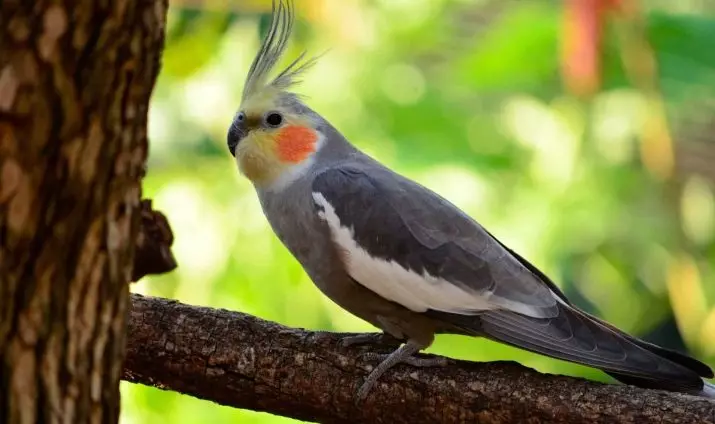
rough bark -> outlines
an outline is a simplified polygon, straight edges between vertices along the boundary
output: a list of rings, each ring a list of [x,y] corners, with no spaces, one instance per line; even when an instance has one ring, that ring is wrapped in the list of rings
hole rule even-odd
[[[119,383],[125,338],[129,281],[132,275],[134,249],[139,225],[140,183],[147,153],[146,132],[148,101],[158,72],[166,8],[166,1],[112,0],[2,0],[0,8],[0,423],[58,423],[117,422],[119,407]]]
[[[364,403],[356,407],[353,401],[355,392],[374,363],[364,361],[359,354],[365,350],[387,352],[392,348],[384,345],[344,348],[339,345],[339,338],[344,335],[311,332],[289,328],[240,313],[186,305],[170,300],[132,295],[128,348],[123,379],[175,391],[230,406],[268,412],[310,421],[364,423],[518,423],[715,423],[715,402],[692,396],[640,389],[622,385],[608,385],[562,376],[545,375],[511,362],[476,363],[453,361],[445,368],[416,368],[400,365],[384,375]]]

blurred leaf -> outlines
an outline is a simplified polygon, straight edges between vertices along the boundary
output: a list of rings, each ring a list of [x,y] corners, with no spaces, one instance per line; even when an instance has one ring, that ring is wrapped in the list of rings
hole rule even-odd
[[[648,36],[658,58],[661,83],[667,99],[671,101],[694,101],[704,98],[712,98],[715,94],[715,56],[712,45],[703,40],[715,40],[715,18],[690,15],[669,15],[658,13],[654,13],[649,16],[648,23]]]
[[[707,311],[706,300],[702,288],[701,276],[697,266],[690,257],[684,254],[680,254],[672,260],[668,277],[668,288],[680,331],[686,341],[690,346],[698,346],[701,323],[705,321]]]
[[[468,88],[484,91],[501,90],[509,90],[540,91],[544,83],[556,84],[558,80],[558,55],[559,11],[555,4],[543,2],[521,2],[497,24],[455,65],[459,80]]]
[[[191,9],[180,9],[169,14],[169,19],[176,19],[178,23],[170,26],[174,28],[166,45],[162,61],[162,74],[179,79],[184,79],[194,74],[209,62],[214,56],[214,49],[228,29],[235,18],[232,14],[224,12],[202,12]]]
[[[646,34],[657,58],[659,80],[667,103],[676,105],[686,102],[694,103],[703,99],[715,97],[715,56],[710,45],[702,41],[715,39],[715,18],[690,15],[672,15],[654,12],[646,16]],[[628,85],[624,73],[618,46],[612,32],[609,32],[604,49],[604,87],[611,89]]]

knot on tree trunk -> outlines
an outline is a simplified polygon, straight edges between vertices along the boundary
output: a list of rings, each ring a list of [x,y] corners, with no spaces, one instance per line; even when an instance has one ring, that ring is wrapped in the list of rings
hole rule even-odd
[[[152,201],[148,199],[143,199],[140,205],[140,218],[141,222],[138,236],[136,240],[134,263],[131,281],[135,282],[147,275],[160,274],[172,271],[178,266],[171,249],[174,237],[167,219],[164,214],[152,208]]]

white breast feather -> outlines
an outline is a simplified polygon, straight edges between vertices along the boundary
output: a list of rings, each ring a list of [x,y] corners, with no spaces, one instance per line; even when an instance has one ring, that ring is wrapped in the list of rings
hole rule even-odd
[[[314,192],[313,197],[316,203],[323,208],[325,212],[319,212],[320,217],[327,222],[333,239],[346,253],[346,268],[350,276],[362,285],[383,297],[399,304],[415,312],[424,312],[428,309],[453,313],[472,314],[481,311],[499,308],[496,304],[488,302],[490,293],[480,294],[466,291],[444,279],[432,276],[425,271],[422,275],[403,267],[395,261],[388,261],[372,256],[355,241],[354,229],[343,226],[333,207],[321,193]]]

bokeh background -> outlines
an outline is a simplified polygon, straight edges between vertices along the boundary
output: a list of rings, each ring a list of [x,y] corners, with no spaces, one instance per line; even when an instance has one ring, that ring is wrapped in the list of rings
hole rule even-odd
[[[701,0],[297,0],[299,22],[285,61],[304,51],[326,53],[297,90],[356,145],[401,172],[444,195],[489,228],[491,232],[552,276],[578,305],[628,331],[665,346],[689,352],[715,365],[715,1]],[[339,331],[374,331],[369,325],[349,315],[319,293],[269,229],[250,184],[239,175],[225,144],[225,133],[238,106],[245,74],[270,20],[270,1],[228,0],[171,0],[163,65],[150,110],[150,160],[145,192],[168,217],[176,236],[174,252],[181,266],[169,275],[147,278],[132,287],[135,292],[173,298],[189,303],[238,310],[290,326]],[[169,392],[122,383],[123,424],[223,422],[288,423],[290,419],[228,408]],[[477,361],[512,359],[539,370],[609,381],[603,373],[485,341],[455,336],[439,336],[430,352]]]

